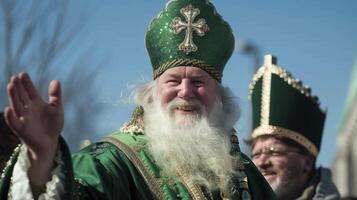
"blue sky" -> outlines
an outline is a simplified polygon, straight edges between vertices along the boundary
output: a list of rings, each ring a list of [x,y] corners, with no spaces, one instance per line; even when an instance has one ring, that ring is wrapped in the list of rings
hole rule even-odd
[[[217,10],[231,25],[237,40],[244,39],[252,42],[258,46],[262,54],[271,53],[278,57],[278,65],[286,69],[312,88],[312,93],[320,98],[323,108],[328,110],[321,150],[317,163],[330,167],[334,157],[336,148],[336,138],[343,113],[343,109],[352,71],[352,67],[357,51],[357,1],[349,0],[342,1],[310,0],[288,1],[279,0],[269,1],[253,1],[231,0],[212,0]],[[100,86],[102,90],[98,92],[98,97],[90,101],[102,104],[108,109],[98,122],[98,131],[97,140],[107,133],[120,127],[123,122],[127,121],[134,105],[128,101],[130,90],[135,84],[151,79],[151,65],[145,49],[144,36],[149,23],[164,7],[167,1],[163,0],[103,0],[99,1],[91,0],[77,0],[70,3],[70,19],[75,17],[77,12],[83,9],[87,11],[86,24],[81,36],[81,43],[75,46],[79,48],[87,47],[89,43],[94,44],[95,59],[105,59],[105,64],[101,65],[102,70],[98,75]],[[234,93],[238,96],[242,111],[241,119],[236,125],[241,140],[247,138],[250,131],[250,111],[248,98],[248,85],[253,74],[253,60],[249,57],[240,53],[237,47],[225,69],[223,84],[230,87]],[[243,144],[243,151],[247,152],[247,148]]]

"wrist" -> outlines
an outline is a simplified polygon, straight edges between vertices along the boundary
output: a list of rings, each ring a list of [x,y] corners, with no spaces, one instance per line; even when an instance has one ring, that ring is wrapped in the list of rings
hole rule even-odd
[[[38,199],[39,195],[44,192],[45,192],[46,186],[46,184],[42,184],[38,185],[36,183],[30,182],[32,194],[33,194],[34,199]]]
[[[33,147],[29,145],[27,145],[28,147],[28,153],[31,164],[33,164],[40,163],[41,165],[49,163],[53,161],[55,157],[58,146],[58,140],[57,138],[53,141],[49,142],[49,141],[43,144],[41,145],[43,146],[37,145]]]
[[[29,148],[28,150],[28,154],[31,165],[28,172],[29,178],[30,178],[31,186],[34,185],[36,189],[43,188],[48,181],[49,181],[51,176],[51,172],[56,166],[55,158],[57,150],[57,144],[53,150],[52,149],[44,152],[36,152]]]

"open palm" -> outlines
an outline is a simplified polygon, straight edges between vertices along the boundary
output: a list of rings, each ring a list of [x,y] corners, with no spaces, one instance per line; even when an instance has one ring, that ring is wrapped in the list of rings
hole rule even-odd
[[[61,101],[61,91],[59,81],[52,81],[49,87],[48,93],[49,97],[49,101],[45,102],[39,95],[30,78],[27,73],[22,73],[17,76],[13,76],[10,81],[7,88],[10,102],[11,105],[5,109],[5,117],[8,124],[11,128],[18,136],[29,148],[34,153],[38,156],[45,156],[53,157],[58,143],[58,137],[63,127],[63,109]]]

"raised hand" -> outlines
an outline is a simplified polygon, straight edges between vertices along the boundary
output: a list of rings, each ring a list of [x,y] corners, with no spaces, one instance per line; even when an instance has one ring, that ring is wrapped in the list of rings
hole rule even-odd
[[[61,131],[62,131],[64,118],[63,109],[61,101],[61,94],[60,83],[57,81],[51,81],[48,92],[49,98],[48,102],[45,102],[40,96],[37,90],[34,86],[29,76],[25,73],[22,73],[17,76],[12,77],[7,87],[10,102],[10,106],[5,109],[5,117],[6,121],[11,128],[28,147],[30,160],[31,160],[30,177],[31,179],[31,174],[35,177],[32,181],[36,184],[42,184],[47,181],[50,171],[52,167],[58,143],[58,138]]]

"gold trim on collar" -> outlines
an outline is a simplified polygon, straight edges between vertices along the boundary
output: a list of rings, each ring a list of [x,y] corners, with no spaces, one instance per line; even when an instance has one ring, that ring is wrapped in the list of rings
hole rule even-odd
[[[163,192],[161,192],[160,185],[159,181],[149,172],[135,151],[125,144],[117,139],[114,138],[109,136],[109,137],[104,138],[103,141],[109,142],[113,144],[124,153],[133,164],[142,176],[152,192],[156,199],[163,200],[165,199],[164,196]]]
[[[199,186],[190,181],[189,182],[189,177],[188,177],[184,174],[182,170],[178,169],[177,168],[177,173],[180,178],[182,179],[182,183],[185,185],[189,192],[193,200],[207,200],[203,192]]]
[[[144,111],[142,107],[143,106],[137,106],[134,110],[130,121],[126,123],[124,123],[120,129],[120,131],[125,133],[129,133],[133,135],[143,134],[144,132],[144,123],[143,119]]]
[[[124,153],[133,164],[142,176],[152,192],[155,197],[160,200],[165,200],[164,195],[160,188],[161,188],[161,184],[160,183],[147,169],[135,151],[125,144],[117,139],[114,138],[109,136],[105,138],[101,141],[104,141],[109,142],[113,144]],[[192,183],[192,182],[188,181],[188,177],[183,174],[180,170],[176,170],[180,178],[181,176],[182,182],[186,187],[190,194],[193,199],[194,200],[207,200],[207,199],[204,195],[201,189],[198,185]]]
[[[307,149],[313,156],[317,157],[317,156],[319,152],[317,147],[308,139],[301,134],[292,130],[284,128],[278,126],[268,125],[262,125],[256,128],[255,128],[252,134],[252,138],[256,138],[260,136],[268,135],[275,136],[282,136],[291,139],[295,141]]]

